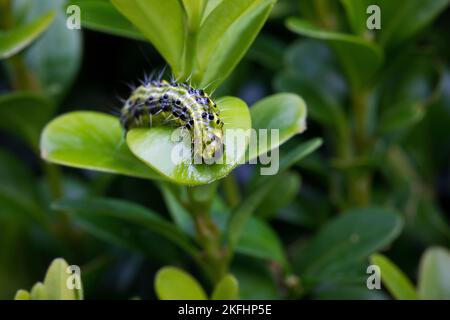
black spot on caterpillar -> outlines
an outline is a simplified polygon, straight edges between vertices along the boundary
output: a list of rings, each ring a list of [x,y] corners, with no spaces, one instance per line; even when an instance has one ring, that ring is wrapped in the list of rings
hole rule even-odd
[[[125,103],[121,110],[120,121],[121,125],[125,132],[132,128],[141,127],[151,127],[159,125],[168,125],[188,130],[191,134],[193,155],[201,157],[206,160],[216,157],[222,151],[223,137],[223,122],[219,116],[220,112],[217,106],[204,90],[193,88],[185,83],[169,82],[164,80],[158,81],[147,81],[133,91]]]

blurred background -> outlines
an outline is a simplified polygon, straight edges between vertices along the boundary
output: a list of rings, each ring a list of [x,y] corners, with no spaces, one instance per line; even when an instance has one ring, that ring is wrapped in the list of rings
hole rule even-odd
[[[327,224],[346,210],[374,206],[393,209],[403,217],[404,227],[396,239],[382,251],[416,284],[420,260],[426,249],[435,246],[450,247],[450,48],[450,10],[444,4],[422,28],[400,45],[386,48],[383,65],[367,96],[369,144],[371,149],[352,159],[345,156],[354,126],[354,99],[362,90],[350,83],[334,43],[293,32],[286,26],[286,18],[299,17],[332,32],[353,33],[343,2],[336,0],[279,0],[258,37],[233,73],[213,95],[217,97],[228,95],[240,97],[250,105],[275,92],[294,92],[302,96],[308,105],[308,131],[283,145],[282,152],[310,138],[322,137],[324,142],[321,148],[287,172],[284,181],[259,207],[256,216],[271,226],[294,266],[291,274],[296,275],[296,260],[301,265],[303,247]],[[164,265],[179,265],[193,273],[200,281],[205,280],[185,254],[159,235],[147,234],[146,249],[123,247],[114,239],[107,241],[75,218],[51,209],[52,200],[61,198],[80,199],[86,196],[103,196],[122,199],[143,205],[169,218],[168,208],[160,189],[151,181],[45,164],[40,158],[36,135],[50,118],[74,110],[93,110],[114,114],[121,108],[120,98],[126,98],[130,92],[129,85],[138,83],[147,73],[164,68],[166,64],[151,44],[84,28],[80,32],[64,28],[66,15],[61,9],[57,19],[43,35],[17,56],[0,62],[0,299],[11,299],[18,288],[29,288],[44,275],[50,261],[59,256],[82,267],[85,296],[90,299],[143,297],[155,298],[152,287],[155,272]],[[296,293],[299,278],[293,277],[294,287],[281,283],[278,267],[272,262],[238,254],[233,264],[233,272],[241,283],[241,298],[281,299],[286,298],[336,298],[377,299],[392,298],[387,291],[370,291],[365,288],[367,257],[358,265],[352,267],[353,274],[341,273],[330,281],[324,281],[300,294]],[[23,107],[19,113],[9,112],[7,95],[33,90],[37,85],[45,100],[31,103],[51,104],[49,117],[34,109]],[[27,8],[26,1],[13,0],[17,21],[28,21],[51,6],[61,6],[64,1],[35,1]],[[243,198],[249,193],[257,170],[244,164],[233,172]],[[29,118],[44,119],[35,126],[27,124]],[[394,18],[382,14],[382,24]]]

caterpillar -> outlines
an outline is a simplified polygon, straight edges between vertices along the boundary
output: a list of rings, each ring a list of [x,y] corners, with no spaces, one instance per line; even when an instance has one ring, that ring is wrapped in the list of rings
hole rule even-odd
[[[192,142],[192,149],[193,156],[198,156],[205,160],[210,160],[216,157],[221,153],[224,135],[223,130],[224,123],[219,116],[220,112],[216,104],[204,90],[200,89],[196,89],[185,83],[178,83],[174,81],[169,82],[165,80],[144,81],[140,86],[134,89],[122,108],[120,114],[120,123],[125,133],[132,128],[141,127],[151,127],[159,125],[167,125],[188,130],[190,134]]]

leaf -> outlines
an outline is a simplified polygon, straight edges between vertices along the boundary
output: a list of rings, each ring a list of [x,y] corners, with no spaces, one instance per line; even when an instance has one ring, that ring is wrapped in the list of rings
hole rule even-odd
[[[286,172],[282,174],[283,178],[283,183],[275,186],[273,188],[263,200],[255,211],[258,217],[265,219],[269,219],[274,218],[279,214],[280,210],[289,204],[295,201],[299,193],[301,181],[300,175],[293,171],[291,172]]]
[[[327,300],[382,300],[389,299],[383,293],[378,290],[368,290],[366,286],[354,285],[341,285],[337,287],[327,288],[323,290],[318,290],[315,292],[313,294],[314,299]]]
[[[370,257],[371,264],[379,266],[381,273],[381,279],[383,283],[387,288],[394,298],[398,300],[416,300],[417,296],[416,291],[413,285],[404,273],[391,261],[386,257],[380,254],[375,254]]]
[[[105,240],[149,253],[158,248],[158,244],[151,245],[144,240],[150,240],[145,236],[150,232],[159,235],[170,241],[194,257],[196,257],[198,253],[196,248],[185,234],[169,222],[166,221],[150,210],[136,204],[124,201],[104,198],[92,198],[94,199],[72,200],[63,200],[54,204],[54,209],[62,210],[74,214],[85,227],[94,234]]]
[[[197,49],[197,70],[194,74],[194,78],[200,87],[204,87],[209,85],[211,90],[218,87],[221,82],[224,81],[242,58],[256,37],[266,20],[275,2],[274,0],[224,0],[216,6],[203,23],[198,36]],[[195,74],[200,75],[200,79],[196,79]]]
[[[45,128],[41,136],[41,141],[40,145],[42,158],[48,161],[59,164],[80,168],[127,175],[137,177],[151,179],[161,179],[163,178],[136,158],[129,150],[124,140],[122,131],[118,119],[110,115],[96,112],[82,111],[69,113],[58,117],[48,124]]]
[[[17,92],[5,95],[0,95],[0,128],[14,136],[18,136],[22,139],[27,142],[36,150],[38,149],[40,132],[50,118],[55,107],[54,103],[42,96],[37,94],[25,92]]]
[[[20,220],[30,223],[38,222],[45,226],[49,225],[48,215],[42,209],[38,200],[36,186],[33,180],[33,175],[31,171],[21,160],[5,151],[0,150],[0,181],[3,181],[0,185],[0,218],[6,218],[17,221]]]
[[[281,156],[280,166],[279,173],[281,173],[287,170],[292,166],[319,148],[322,144],[322,138],[314,138],[307,141],[297,145],[297,146]]]
[[[266,261],[260,261],[250,258],[238,256],[233,261],[231,268],[232,274],[237,278],[239,285],[239,298],[245,300],[273,300],[281,298],[276,284],[271,273],[268,269]]]
[[[421,259],[419,271],[418,290],[418,295],[420,299],[431,300],[450,300],[450,277],[448,272],[450,269],[450,253],[446,248],[438,247],[432,247],[427,249]]]
[[[380,47],[357,36],[322,30],[309,23],[298,18],[289,18],[286,22],[287,27],[292,31],[301,35],[327,41],[335,51],[343,69],[344,69],[353,90],[358,90],[371,83],[375,75],[379,70],[383,62],[383,53]]]
[[[231,252],[240,240],[246,225],[253,214],[255,210],[268,193],[276,184],[280,183],[281,178],[278,176],[272,179],[267,183],[263,184],[259,187],[255,189],[252,193],[245,198],[242,202],[234,211],[229,219],[226,234],[227,232],[228,244]]]
[[[395,132],[399,130],[409,128],[418,122],[422,120],[425,114],[425,110],[424,106],[421,102],[413,101],[401,101],[398,105],[394,105],[390,107],[384,112],[381,115],[379,126],[380,132],[384,134],[389,133]]]
[[[178,0],[110,0],[119,12],[120,12],[140,30],[143,34],[154,46],[165,59],[171,67],[173,72],[177,75],[182,68],[183,61],[185,33],[184,22],[185,17],[182,6]]]
[[[237,280],[233,275],[229,274],[228,274],[221,280],[219,282],[215,287],[211,298],[213,300],[237,300],[239,295],[239,285]]]
[[[238,138],[245,142],[240,145],[236,142],[233,149],[233,143],[224,143],[224,151],[221,159],[225,159],[222,164],[216,163],[209,165],[205,163],[201,164],[194,164],[191,160],[191,139],[186,139],[180,142],[172,136],[177,133],[170,127],[139,128],[130,130],[127,135],[127,143],[133,153],[139,158],[169,180],[178,184],[195,185],[210,183],[227,175],[239,164],[243,163],[243,159],[248,143],[249,130],[251,126],[250,114],[247,106],[242,100],[232,97],[225,97],[216,101],[221,112],[221,116],[225,121],[224,132],[231,129],[237,129]],[[182,156],[177,160],[178,155]]]
[[[352,29],[353,33],[363,36],[368,30],[366,24],[368,16],[366,13],[368,6],[374,1],[356,0],[341,0],[342,4],[344,8],[350,25]]]
[[[208,1],[202,0],[182,0],[183,6],[185,10],[187,15],[188,21],[189,30],[196,32],[199,27],[201,23],[205,7],[205,6]]]
[[[82,45],[81,32],[78,30],[71,30],[66,27],[67,16],[65,11],[65,7],[66,0],[40,0],[39,2],[32,0],[25,0],[26,4],[29,8],[26,16],[25,21],[31,20],[49,10],[54,10],[57,14],[52,24],[46,33],[35,42],[34,45],[27,49],[24,54],[24,59],[28,69],[37,80],[45,95],[60,101],[72,83],[80,67],[82,51]]]
[[[328,127],[336,128],[340,136],[344,135],[347,126],[345,116],[342,105],[347,94],[348,89],[342,74],[337,65],[337,62],[330,48],[324,43],[314,40],[308,39],[297,41],[286,50],[285,56],[284,69],[276,76],[274,84],[278,91],[294,92],[300,95],[307,102],[308,108],[308,116],[314,120]],[[314,59],[307,59],[312,56],[314,56]]]
[[[109,1],[89,0],[79,0],[73,2],[80,7],[82,14],[82,26],[89,29],[123,37],[125,37],[137,40],[143,40],[145,39],[144,35],[133,26],[125,17],[121,15],[113,5]]]
[[[41,16],[32,22],[26,25],[17,27],[8,31],[4,32],[0,32],[0,59],[5,59],[10,57],[16,54],[22,50],[26,47],[43,33],[51,24],[55,17],[55,12],[47,12],[46,14]]]
[[[48,300],[48,294],[45,287],[43,283],[39,282],[35,284],[31,290],[30,294],[31,300]]]
[[[14,300],[31,300],[31,297],[29,292],[21,289],[22,290],[18,290],[14,298]]]
[[[259,101],[251,108],[252,126],[257,131],[257,135],[260,136],[260,130],[267,130],[267,136],[270,142],[266,143],[257,140],[255,136],[252,136],[252,141],[250,145],[248,159],[252,160],[262,154],[266,154],[268,151],[278,147],[286,141],[296,134],[301,133],[306,129],[306,114],[307,112],[305,103],[302,98],[295,94],[283,93],[279,93],[266,98]],[[279,140],[274,142],[270,139],[271,135],[271,130],[278,130]]]
[[[403,3],[387,0],[368,1],[380,7],[382,18],[382,26],[379,37],[379,41],[384,47],[391,48],[398,47],[416,34],[433,21],[449,4],[449,0],[413,0]]]
[[[367,257],[372,253],[384,247],[390,243],[400,234],[403,224],[399,215],[389,210],[378,208],[366,208],[364,209],[354,209],[345,212],[325,225],[302,252],[299,258],[295,263],[300,273],[305,279],[308,278],[312,281],[316,281],[321,279],[326,280],[328,273],[347,266],[355,261],[361,260]]]
[[[157,295],[160,300],[207,300],[206,294],[200,284],[188,273],[176,267],[164,267],[157,272],[155,279],[155,290]]]
[[[67,285],[67,279],[71,275],[65,272],[69,266],[67,262],[63,259],[59,258],[54,260],[49,267],[46,275],[44,281],[45,290],[47,294],[47,300],[79,300],[79,297],[83,297],[82,289],[79,290],[75,288],[70,290]]]

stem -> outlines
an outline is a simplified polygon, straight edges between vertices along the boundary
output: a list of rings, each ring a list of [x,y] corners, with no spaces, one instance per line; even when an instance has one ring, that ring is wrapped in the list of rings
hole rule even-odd
[[[236,179],[233,173],[232,173],[226,177],[223,181],[223,188],[225,195],[226,200],[230,208],[234,208],[239,204],[241,200],[239,192],[239,187],[238,187]]]
[[[227,272],[228,262],[228,251],[222,244],[220,231],[212,219],[210,210],[211,206],[210,200],[216,193],[215,186],[211,186],[213,192],[210,195],[209,199],[199,199],[199,193],[204,194],[208,191],[200,188],[203,187],[192,187],[187,189],[189,201],[187,208],[194,220],[196,235],[196,240],[203,250],[201,258],[203,265],[214,284],[220,281]]]
[[[13,24],[12,5],[10,0],[0,0],[0,29],[7,30],[11,28],[12,28]]]
[[[362,157],[366,156],[370,148],[368,129],[368,103],[369,91],[362,91],[352,96],[352,108],[354,116],[354,135],[355,157]],[[362,206],[367,205],[370,201],[371,187],[372,173],[365,169],[359,169],[349,174],[349,201],[351,205]]]

